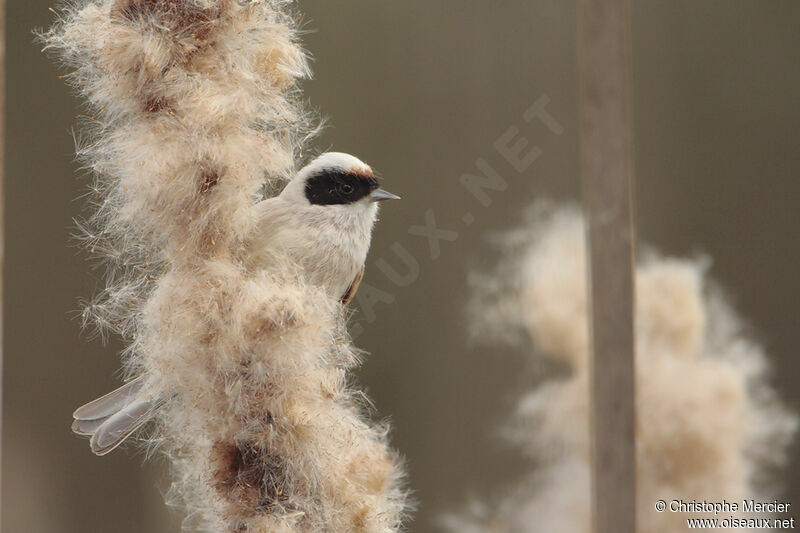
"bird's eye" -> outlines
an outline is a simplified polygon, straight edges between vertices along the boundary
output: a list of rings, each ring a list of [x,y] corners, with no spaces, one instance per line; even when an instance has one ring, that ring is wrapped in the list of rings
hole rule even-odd
[[[349,194],[353,192],[354,188],[352,185],[348,184],[342,184],[340,187],[340,191],[344,194]]]

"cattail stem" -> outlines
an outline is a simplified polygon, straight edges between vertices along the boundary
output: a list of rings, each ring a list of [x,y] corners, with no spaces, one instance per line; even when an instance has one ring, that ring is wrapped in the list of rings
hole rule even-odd
[[[580,110],[581,166],[584,207],[587,223],[591,308],[591,415],[593,467],[593,520],[595,533],[634,533],[636,529],[636,471],[633,307],[634,303],[632,194],[633,164],[631,114],[629,8],[627,0],[583,0],[579,3],[578,42],[580,85]]]
[[[5,229],[4,225],[5,185],[5,119],[0,126],[0,301],[3,301],[3,275],[5,263]],[[5,0],[0,0],[0,115],[5,116],[5,75],[6,71],[5,64],[5,38],[6,34],[5,27],[5,15],[6,9]],[[2,309],[0,307],[0,412],[2,412],[2,406],[3,358],[3,343],[4,319]],[[0,478],[2,478],[2,465],[0,461]],[[2,434],[2,422],[0,418],[0,434]],[[0,503],[0,516],[2,516],[2,504]],[[0,490],[0,502],[4,501]],[[0,443],[0,453],[3,447]]]

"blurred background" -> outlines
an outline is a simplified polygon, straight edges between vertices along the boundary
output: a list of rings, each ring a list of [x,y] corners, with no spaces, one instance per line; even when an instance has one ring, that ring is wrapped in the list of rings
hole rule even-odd
[[[521,353],[470,345],[465,312],[468,273],[495,263],[486,236],[518,224],[523,209],[538,197],[579,201],[574,1],[366,2],[300,1],[316,79],[305,84],[306,97],[330,124],[311,150],[334,149],[358,154],[381,173],[386,188],[404,198],[383,207],[364,281],[381,292],[381,300],[356,314],[357,344],[370,353],[358,376],[379,411],[395,423],[391,441],[406,459],[419,509],[410,531],[434,532],[437,514],[460,506],[469,495],[485,496],[509,484],[528,467],[497,435],[518,394],[534,376]],[[775,385],[792,410],[800,410],[798,301],[799,283],[800,119],[800,3],[794,1],[641,1],[633,2],[633,37],[636,147],[636,220],[639,239],[671,255],[709,254],[713,259],[711,271],[772,356]],[[52,23],[51,0],[8,0],[5,318],[3,392],[3,529],[10,532],[177,531],[183,513],[165,508],[161,494],[168,488],[167,464],[158,458],[148,461],[131,449],[98,458],[69,430],[73,408],[117,386],[119,344],[113,338],[107,345],[80,332],[78,299],[99,291],[102,277],[70,237],[72,218],[80,213],[87,180],[77,173],[70,130],[80,109],[30,31]],[[483,206],[457,182],[460,175],[473,172],[478,158],[484,158],[509,182],[507,191],[491,193],[491,205]],[[495,151],[492,144],[512,126],[542,153],[523,174],[514,170]],[[381,258],[401,273],[407,269],[391,248],[399,242],[419,263],[419,275],[400,287],[377,264]],[[425,224],[426,213],[433,213],[437,227],[456,232],[433,259],[426,239],[408,230]],[[547,110],[564,130],[559,136],[537,121],[526,123],[521,116],[536,101],[548,101]],[[800,462],[795,459],[785,477],[785,500],[800,505]]]

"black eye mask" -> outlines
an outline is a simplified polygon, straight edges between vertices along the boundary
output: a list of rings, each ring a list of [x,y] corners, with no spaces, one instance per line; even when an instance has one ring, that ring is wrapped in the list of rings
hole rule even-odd
[[[378,188],[378,181],[373,177],[349,173],[339,170],[330,169],[322,171],[309,177],[305,186],[305,196],[312,205],[341,205],[353,203],[365,197]]]

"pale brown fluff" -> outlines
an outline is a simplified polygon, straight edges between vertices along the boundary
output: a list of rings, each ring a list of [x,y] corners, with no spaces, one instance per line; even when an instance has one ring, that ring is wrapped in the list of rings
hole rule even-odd
[[[125,363],[130,375],[148,375],[142,394],[166,399],[150,441],[171,458],[175,480],[170,496],[188,508],[187,525],[206,531],[295,532],[390,532],[399,529],[405,506],[398,459],[387,443],[385,427],[372,424],[347,383],[347,373],[359,360],[345,330],[339,297],[289,269],[248,266],[248,244],[284,230],[295,221],[263,213],[269,204],[257,205],[269,183],[291,177],[304,140],[312,128],[297,98],[296,80],[309,75],[306,55],[297,42],[296,19],[289,2],[277,0],[80,0],[67,6],[43,41],[71,69],[68,79],[91,108],[78,153],[94,177],[96,214],[84,225],[90,247],[109,261],[108,286],[84,314],[102,328],[122,334],[129,344]]]
[[[744,497],[765,501],[779,496],[780,482],[773,475],[786,462],[788,446],[797,427],[797,417],[783,406],[766,378],[767,359],[762,347],[746,335],[736,312],[724,300],[708,278],[706,260],[667,258],[648,252],[636,267],[636,354],[638,498],[638,530],[654,533],[677,533],[687,531],[686,518],[705,515],[654,511],[656,500],[741,501]],[[504,433],[536,464],[530,475],[491,501],[474,501],[467,510],[446,516],[447,529],[460,533],[495,532],[587,533],[591,532],[590,499],[589,368],[585,243],[583,221],[578,209],[553,207],[539,202],[531,210],[523,226],[497,238],[504,258],[489,276],[476,276],[474,315],[477,335],[483,340],[518,339],[535,364],[547,361],[562,366],[558,376],[548,377],[521,397],[516,412]]]

